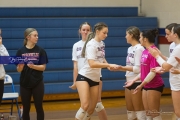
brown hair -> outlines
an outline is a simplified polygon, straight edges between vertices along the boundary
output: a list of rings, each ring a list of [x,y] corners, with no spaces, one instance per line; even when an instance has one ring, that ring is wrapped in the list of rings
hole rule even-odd
[[[84,57],[85,57],[85,52],[87,43],[93,38],[94,38],[94,33],[92,32],[91,31],[88,35],[87,39],[83,47],[82,53],[81,56]]]
[[[140,32],[139,28],[138,28],[134,26],[130,26],[132,27],[128,27],[126,30],[126,32],[128,32],[131,36],[132,34],[132,38],[133,38],[137,41],[139,42],[140,36]]]
[[[24,32],[24,43],[23,41],[24,47],[27,43],[27,36],[32,35],[30,34],[34,31],[38,31],[36,29],[32,28],[27,28]]]
[[[172,23],[168,25],[167,25],[165,29],[168,29],[171,33],[172,28],[176,25],[178,24],[176,23]]]
[[[173,33],[175,34],[176,33],[177,34],[179,39],[180,39],[180,24],[176,24],[173,28]]]
[[[143,37],[148,39],[149,43],[154,43],[155,41],[156,36],[157,38],[159,31],[158,33],[158,29],[152,29],[150,30],[144,30],[141,32]]]
[[[104,27],[108,27],[105,23],[101,22],[100,22],[96,24],[95,25],[93,30],[94,31],[89,33],[86,41],[83,48],[82,52],[81,56],[82,54],[82,57],[85,57],[86,46],[89,41],[93,38],[95,37],[97,29],[99,31],[103,29]]]

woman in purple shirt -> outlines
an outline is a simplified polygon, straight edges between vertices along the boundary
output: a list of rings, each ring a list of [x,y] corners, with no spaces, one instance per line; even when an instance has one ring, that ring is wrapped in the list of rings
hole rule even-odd
[[[156,73],[151,71],[151,69],[156,67],[160,65],[156,62],[156,60],[149,52],[147,48],[152,48],[156,47],[154,44],[157,33],[158,35],[158,30],[156,29],[152,29],[154,30],[145,30],[141,32],[140,37],[140,44],[146,48],[143,52],[141,58],[141,71],[139,75],[131,81],[128,81],[125,86],[126,87],[130,86],[136,81],[140,79],[142,82],[139,86],[138,85],[134,91],[134,94],[141,90],[143,91],[142,100],[143,98],[143,104],[146,111],[146,120],[162,120],[162,119],[159,113],[160,109],[160,100],[164,85],[163,81],[160,75],[161,74]]]

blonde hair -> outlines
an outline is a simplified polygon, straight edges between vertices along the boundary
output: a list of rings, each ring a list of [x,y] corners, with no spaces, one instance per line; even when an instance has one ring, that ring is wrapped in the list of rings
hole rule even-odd
[[[24,47],[27,43],[27,36],[32,35],[30,34],[34,31],[38,31],[36,29],[32,28],[27,28],[24,33],[24,43],[23,41]]]

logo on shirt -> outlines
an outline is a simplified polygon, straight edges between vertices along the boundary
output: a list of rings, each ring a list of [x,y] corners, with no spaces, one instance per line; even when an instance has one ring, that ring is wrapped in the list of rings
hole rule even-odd
[[[105,49],[104,51],[105,46],[101,46],[103,47],[98,47],[97,49],[98,55],[97,53],[97,58],[104,58],[105,56]]]
[[[147,65],[147,62],[148,54],[142,54],[141,61],[141,65]]]
[[[132,53],[128,53],[126,61],[126,65],[134,66],[134,54]]]
[[[128,53],[128,57],[134,58],[134,54],[132,53]]]
[[[173,51],[173,49],[170,49],[170,53],[174,52]]]
[[[23,55],[22,53],[22,58],[24,58],[24,62],[30,62],[35,63],[39,61],[39,53],[24,53]]]
[[[147,54],[143,54],[142,57],[144,58],[148,58],[148,55]]]
[[[82,49],[82,47],[77,47],[76,51],[81,51]]]

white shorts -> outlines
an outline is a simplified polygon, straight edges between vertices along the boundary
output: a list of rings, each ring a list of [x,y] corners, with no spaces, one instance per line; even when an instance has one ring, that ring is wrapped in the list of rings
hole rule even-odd
[[[180,74],[178,74],[172,77],[171,76],[169,81],[170,83],[171,90],[175,91],[179,91],[180,89]]]

